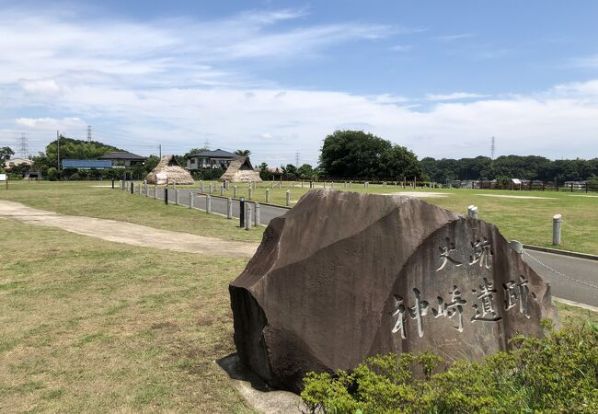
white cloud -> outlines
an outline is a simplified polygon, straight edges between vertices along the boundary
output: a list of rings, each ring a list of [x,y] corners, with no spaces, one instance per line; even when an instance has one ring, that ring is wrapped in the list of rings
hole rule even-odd
[[[477,94],[477,93],[457,92],[448,94],[427,94],[426,99],[430,101],[451,101],[458,100],[471,99],[484,98],[489,95]]]
[[[413,149],[420,156],[451,157],[473,156],[488,153],[490,136],[496,136],[499,153],[540,154],[552,157],[597,157],[596,134],[598,126],[598,81],[561,85],[527,96],[504,96],[499,99],[466,92],[427,95],[428,106],[425,111],[412,104],[423,101],[394,94],[361,95],[323,90],[303,90],[256,79],[243,70],[248,59],[270,60],[281,66],[310,55],[316,55],[339,43],[389,36],[394,29],[383,26],[350,23],[306,26],[278,27],[278,23],[301,18],[302,12],[284,11],[277,13],[250,13],[223,20],[201,21],[182,19],[145,23],[116,20],[85,20],[72,16],[16,16],[7,12],[0,15],[0,85],[2,92],[0,102],[0,142],[14,143],[14,137],[24,129],[33,142],[38,142],[41,150],[58,129],[72,136],[84,136],[87,123],[93,124],[94,137],[119,147],[146,154],[162,143],[164,151],[182,153],[209,140],[213,148],[253,150],[255,164],[264,161],[272,165],[292,163],[298,151],[303,162],[316,163],[323,138],[337,128],[361,128]],[[44,108],[36,114],[32,108]]]
[[[56,118],[46,117],[42,118],[18,118],[15,120],[15,124],[20,127],[24,127],[30,130],[36,130],[44,132],[60,130],[62,131],[69,130],[80,130],[88,125],[84,121],[77,117]]]
[[[20,83],[24,91],[35,94],[37,93],[44,94],[51,94],[59,92],[60,88],[56,81],[52,79],[46,79],[30,80],[22,79]]]

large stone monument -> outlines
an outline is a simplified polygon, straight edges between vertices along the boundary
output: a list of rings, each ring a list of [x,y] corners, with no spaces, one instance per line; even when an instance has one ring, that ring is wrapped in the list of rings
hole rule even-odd
[[[518,333],[541,336],[540,319],[557,317],[551,301],[550,287],[525,263],[493,225],[480,220],[464,217],[414,198],[325,191],[310,191],[285,215],[272,221],[266,230],[260,247],[241,275],[229,285],[234,318],[234,339],[241,361],[273,387],[299,391],[305,372],[352,368],[373,354],[432,351],[449,360],[464,358],[475,360],[498,351],[508,349],[510,338]]]

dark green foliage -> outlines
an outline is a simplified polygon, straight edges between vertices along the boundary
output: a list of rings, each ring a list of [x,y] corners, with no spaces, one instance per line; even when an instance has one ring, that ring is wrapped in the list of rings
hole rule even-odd
[[[121,151],[120,149],[100,142],[94,141],[89,142],[87,141],[63,137],[60,137],[60,159],[95,159],[107,153],[114,151]],[[47,145],[45,154],[51,164],[56,165],[58,146],[57,140],[54,140]]]
[[[2,164],[6,161],[10,159],[14,154],[14,152],[10,147],[6,146],[4,147],[0,147],[0,167],[2,167],[1,163]]]
[[[331,178],[380,179],[386,178],[393,179],[406,178],[410,179],[422,177],[422,171],[415,155],[404,147],[400,146],[393,146],[390,141],[362,131],[348,130],[342,131],[338,130],[325,138],[320,157],[320,165],[324,173]]]
[[[49,181],[56,181],[58,177],[58,173],[56,168],[52,167],[49,167],[47,170],[47,177]]]
[[[305,379],[305,388],[301,395],[311,413],[516,413],[525,412],[563,413],[567,412],[586,413],[598,413],[598,325],[588,322],[583,325],[568,327],[556,332],[550,329],[548,337],[541,339],[518,336],[512,342],[512,350],[487,357],[482,362],[456,361],[444,372],[431,374],[442,363],[440,357],[427,353],[416,355],[406,353],[398,356],[393,354],[369,358],[350,373],[339,371],[334,377],[328,373],[309,373]]]
[[[432,181],[443,183],[452,180],[474,180],[481,179],[485,180],[518,178],[531,180],[554,181],[561,183],[565,181],[579,181],[588,179],[594,175],[598,176],[598,159],[584,160],[580,159],[572,160],[558,160],[552,161],[544,157],[531,155],[527,156],[510,155],[498,157],[493,161],[489,157],[479,156],[475,158],[449,159],[436,159],[428,157],[421,160],[420,165],[424,171],[427,178]]]

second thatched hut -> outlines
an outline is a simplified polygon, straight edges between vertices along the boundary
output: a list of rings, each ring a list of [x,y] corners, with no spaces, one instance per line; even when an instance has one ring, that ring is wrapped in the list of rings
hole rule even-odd
[[[224,174],[220,177],[220,181],[239,182],[262,182],[262,181],[258,172],[254,170],[248,156],[241,156],[231,162]]]
[[[158,165],[146,176],[147,184],[166,184],[189,185],[194,184],[194,181],[190,173],[179,165],[173,155],[163,155]]]

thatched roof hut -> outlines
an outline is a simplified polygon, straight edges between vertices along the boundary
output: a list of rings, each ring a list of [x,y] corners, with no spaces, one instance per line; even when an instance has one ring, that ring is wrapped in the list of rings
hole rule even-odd
[[[224,174],[220,177],[220,181],[241,182],[262,182],[262,181],[258,172],[254,170],[252,166],[248,156],[241,156],[236,159],[232,161],[227,169]]]
[[[146,177],[147,183],[150,184],[186,184],[193,185],[194,181],[190,173],[179,165],[173,155],[164,155],[158,164]]]

